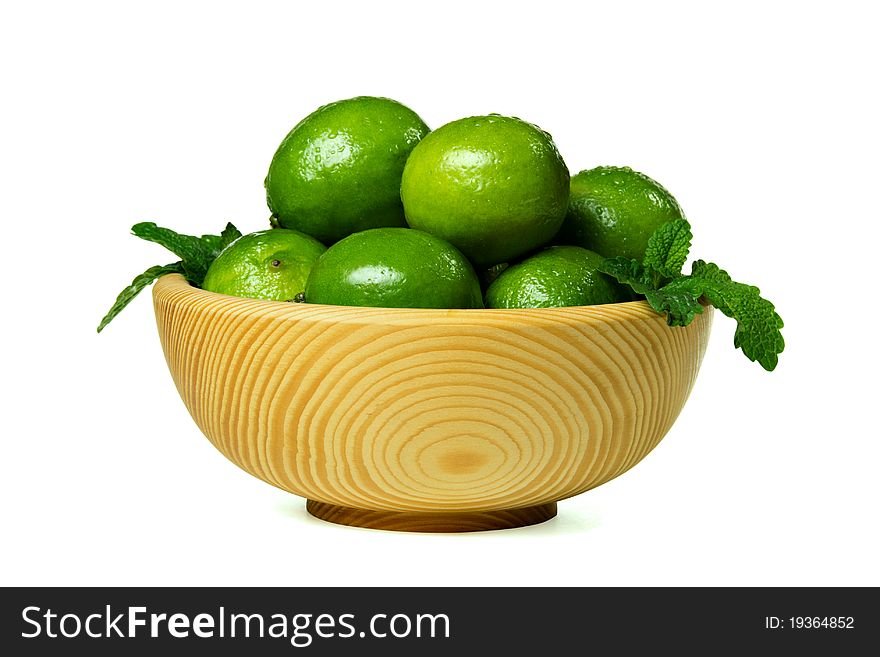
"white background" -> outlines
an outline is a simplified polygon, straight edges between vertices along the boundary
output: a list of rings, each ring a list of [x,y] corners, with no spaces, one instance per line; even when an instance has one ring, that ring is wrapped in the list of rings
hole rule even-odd
[[[0,583],[4,584],[233,585],[879,585],[877,380],[878,196],[878,44],[871,3],[741,2],[723,11],[714,3],[444,2],[189,3],[20,3],[0,17],[3,314]],[[433,127],[462,116],[492,112],[521,116],[551,131],[572,172],[602,164],[629,165],[663,182],[680,200],[697,234],[692,254],[718,262],[740,280],[758,284],[785,317],[787,349],[771,375],[732,349],[733,323],[719,315],[695,391],[675,426],[649,458],[615,481],[561,504],[558,518],[540,527],[472,535],[396,534],[338,527],[307,517],[303,501],[240,472],[201,436],[176,394],[159,346],[147,293],[98,336],[94,327],[121,287],[146,266],[170,261],[162,249],[128,235],[131,224],[150,219],[187,233],[215,232],[229,219],[246,231],[264,228],[268,217],[262,182],[274,149],[293,124],[322,103],[361,94],[391,96],[414,108]]]

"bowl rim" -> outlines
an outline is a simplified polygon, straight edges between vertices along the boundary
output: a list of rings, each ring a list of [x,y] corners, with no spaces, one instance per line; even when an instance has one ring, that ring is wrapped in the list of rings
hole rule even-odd
[[[186,304],[199,304],[216,312],[246,312],[295,319],[333,322],[427,324],[434,322],[456,322],[478,324],[483,320],[491,324],[502,322],[537,324],[605,324],[621,322],[657,322],[666,325],[665,317],[657,312],[644,300],[585,306],[574,306],[547,308],[497,309],[483,308],[455,309],[429,308],[394,308],[297,303],[239,297],[204,290],[189,283],[181,274],[172,273],[160,276],[153,287],[153,303]],[[206,301],[214,301],[210,306],[205,306]]]

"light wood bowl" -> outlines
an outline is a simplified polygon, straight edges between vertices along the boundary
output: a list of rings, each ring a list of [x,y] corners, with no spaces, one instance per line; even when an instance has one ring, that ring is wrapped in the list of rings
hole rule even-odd
[[[153,295],[160,340],[175,384],[195,422],[216,448],[242,469],[271,484],[306,498],[309,512],[330,522],[376,528],[415,531],[469,531],[515,527],[541,522],[556,515],[556,502],[596,487],[630,469],[658,444],[679,414],[693,386],[708,340],[713,313],[710,307],[687,328],[672,328],[644,302],[548,309],[496,310],[381,309],[269,302],[225,296],[193,288],[180,275],[166,275],[155,284]]]

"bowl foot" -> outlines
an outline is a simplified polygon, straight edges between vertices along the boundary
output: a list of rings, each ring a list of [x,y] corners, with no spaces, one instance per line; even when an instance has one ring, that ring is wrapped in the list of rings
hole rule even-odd
[[[315,517],[336,524],[391,531],[426,532],[466,532],[516,528],[544,522],[556,516],[557,508],[556,502],[524,508],[507,510],[469,512],[404,512],[365,510],[308,500],[306,506],[308,512]]]

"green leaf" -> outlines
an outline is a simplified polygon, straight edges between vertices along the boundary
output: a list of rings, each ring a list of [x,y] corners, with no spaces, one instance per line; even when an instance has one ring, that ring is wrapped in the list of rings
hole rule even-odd
[[[702,294],[700,282],[688,277],[680,277],[657,290],[646,293],[646,298],[651,306],[658,312],[666,314],[668,326],[686,326],[690,324],[696,315],[703,313],[703,307],[699,300]]]
[[[478,274],[482,289],[485,291],[503,272],[509,268],[509,263],[503,262],[481,270]]]
[[[224,249],[235,240],[242,236],[242,233],[231,223],[227,223],[220,236],[218,252]]]
[[[151,267],[141,274],[134,278],[131,284],[122,290],[118,296],[115,302],[99,324],[97,331],[99,333],[146,287],[152,283],[161,276],[170,273],[182,273],[182,263],[178,262],[171,264]]]
[[[728,273],[713,263],[698,260],[694,262],[690,276],[681,275],[680,270],[687,257],[691,238],[690,228],[686,221],[674,221],[663,225],[652,237],[643,263],[624,258],[606,259],[599,270],[644,296],[654,310],[665,315],[669,326],[688,326],[696,315],[703,312],[702,299],[716,307],[723,314],[736,320],[737,326],[734,336],[734,346],[741,349],[750,360],[759,362],[766,370],[771,371],[778,365],[778,357],[785,347],[781,331],[783,323],[771,302],[761,297],[759,288],[733,281]],[[660,276],[672,279],[660,286]]]
[[[702,260],[696,260],[692,266],[691,276],[700,278],[706,281],[721,283],[731,282],[732,278],[728,273],[713,263],[707,263]]]
[[[635,260],[618,257],[605,260],[598,270],[631,287],[633,291],[644,296],[654,310],[667,316],[667,323],[671,326],[685,326],[691,323],[695,315],[702,312],[703,308],[699,301],[700,293],[692,290],[690,285],[685,285],[680,278],[658,289],[655,284],[651,272]]]
[[[223,249],[237,239],[242,236],[241,232],[231,223],[227,223],[220,235],[213,235],[211,234],[203,235],[199,238],[208,257],[208,266],[216,258]]]
[[[182,273],[192,285],[200,286],[210,265],[220,252],[243,234],[232,224],[228,222],[220,235],[203,235],[199,237],[181,234],[169,229],[157,226],[154,222],[141,222],[132,227],[132,233],[141,238],[162,245],[180,257],[181,261],[172,264],[151,267],[134,279],[131,284],[120,293],[111,309],[102,320],[98,328],[98,333],[147,286],[166,273]]]
[[[723,270],[716,265],[699,260],[693,264],[691,277],[701,282],[703,294],[707,301],[728,317],[734,318],[737,322],[737,328],[734,335],[734,346],[741,349],[750,360],[759,362],[767,371],[772,371],[778,365],[778,356],[784,349],[784,341],[781,331],[784,325],[773,304],[768,300],[760,296],[760,290],[756,287],[736,282]]]
[[[131,228],[133,234],[145,240],[160,244],[185,261],[195,263],[204,259],[211,251],[209,245],[205,244],[201,238],[178,233],[170,229],[161,227],[152,222],[140,222]]]
[[[223,248],[242,235],[233,224],[228,223],[220,235],[204,235],[197,237],[178,233],[170,229],[160,227],[152,222],[141,222],[132,227],[132,232],[140,238],[160,244],[181,258],[181,264],[184,274],[190,283],[197,286],[201,285],[210,265]]]
[[[211,260],[211,254],[219,242],[219,237],[213,236],[207,240],[197,237],[178,233],[170,229],[160,227],[152,222],[141,222],[132,227],[132,233],[143,239],[162,245],[180,258],[185,276],[193,285],[201,285]]]
[[[639,294],[644,294],[655,289],[653,284],[651,275],[638,261],[622,257],[608,258],[598,267],[599,271],[614,278],[620,283],[630,286],[633,290]]]
[[[206,234],[199,237],[203,249],[209,256],[218,254],[220,250],[221,236],[217,235]]]
[[[645,268],[656,272],[669,279],[673,279],[680,276],[690,250],[692,235],[690,224],[684,219],[677,219],[664,224],[652,234],[648,242],[642,264]]]

